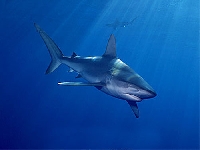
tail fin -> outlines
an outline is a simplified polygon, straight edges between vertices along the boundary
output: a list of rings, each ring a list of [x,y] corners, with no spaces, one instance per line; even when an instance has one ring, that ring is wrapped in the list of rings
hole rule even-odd
[[[46,74],[48,74],[52,72],[62,63],[63,55],[60,49],[59,48],[51,38],[40,28],[40,26],[35,23],[34,24],[35,28],[36,28],[43,40],[46,45],[46,47],[47,47],[51,57],[51,62],[46,71]]]

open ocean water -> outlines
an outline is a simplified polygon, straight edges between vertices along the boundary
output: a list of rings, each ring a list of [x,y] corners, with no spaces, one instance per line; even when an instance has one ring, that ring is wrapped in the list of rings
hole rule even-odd
[[[199,51],[199,17],[199,0],[194,0],[77,0],[0,0],[0,71],[0,149],[44,149],[48,148],[81,149],[106,149],[110,148],[120,149],[199,149],[199,121],[200,117],[199,112],[199,62],[200,58]],[[35,28],[34,23],[38,24],[57,44],[65,55],[69,56],[74,52],[82,56],[100,56],[104,53],[110,34],[114,34],[117,42],[117,56],[126,63],[138,73],[158,92],[155,98],[144,100],[138,104],[140,112],[140,118],[136,118],[126,102],[107,95],[92,87],[66,87],[56,85],[60,81],[82,81],[82,79],[75,79],[76,73],[68,73],[68,66],[62,65],[51,74],[45,76],[45,71],[50,62],[50,57],[44,43]],[[121,22],[130,22],[134,19],[133,23],[127,26],[114,28],[105,25],[117,21]]]

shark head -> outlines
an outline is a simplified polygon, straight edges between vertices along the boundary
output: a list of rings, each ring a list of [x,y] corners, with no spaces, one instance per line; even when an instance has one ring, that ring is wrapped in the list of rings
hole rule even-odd
[[[156,96],[157,95],[156,93],[150,85],[138,74],[126,64],[124,62],[117,58],[116,49],[116,39],[115,41],[114,35],[111,35],[108,42],[105,53],[103,54],[103,58],[106,59],[110,60],[108,64],[110,65],[108,66],[112,66],[105,80],[106,86],[104,86],[101,90],[106,93],[115,97],[129,101],[141,101],[144,99],[152,98]]]
[[[143,99],[147,99],[152,98],[156,96],[156,93],[150,85],[139,75],[127,65],[119,59],[117,58],[111,62],[113,67],[112,68],[110,71],[110,75],[108,76],[107,77],[105,82],[106,84],[107,85],[102,88],[102,91],[108,94],[121,99],[133,101],[142,101]]]
[[[147,99],[152,98],[156,96],[156,92],[153,89],[144,79],[139,76],[134,79],[134,82],[130,81],[126,82],[124,82],[124,80],[122,85],[126,85],[123,87],[122,94],[120,95],[122,99],[136,101],[142,101],[143,99]],[[120,83],[117,84],[120,85]]]

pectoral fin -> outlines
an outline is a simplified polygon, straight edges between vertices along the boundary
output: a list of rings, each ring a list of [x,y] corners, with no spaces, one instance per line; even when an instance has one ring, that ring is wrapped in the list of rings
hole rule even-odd
[[[99,82],[97,83],[91,83],[77,82],[58,82],[58,85],[71,86],[104,86],[104,84]]]
[[[139,110],[136,102],[134,101],[127,101],[130,106],[136,117],[137,118],[139,118]]]

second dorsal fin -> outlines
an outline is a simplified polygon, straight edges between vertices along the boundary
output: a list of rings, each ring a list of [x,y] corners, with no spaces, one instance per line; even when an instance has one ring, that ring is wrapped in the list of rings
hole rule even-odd
[[[77,55],[74,51],[71,56],[71,58],[73,58],[77,56]]]

